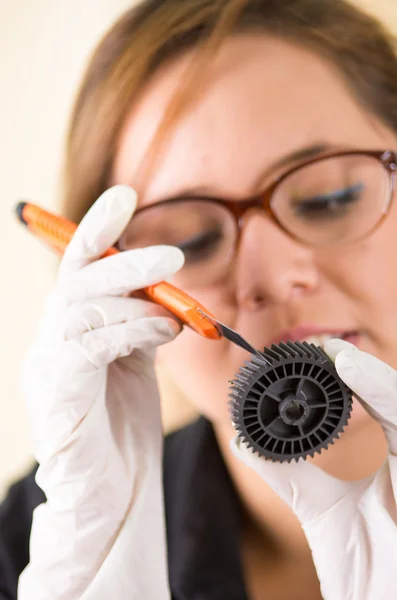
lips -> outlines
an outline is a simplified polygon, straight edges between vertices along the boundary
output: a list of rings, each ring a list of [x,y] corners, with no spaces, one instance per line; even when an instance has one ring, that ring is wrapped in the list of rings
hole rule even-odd
[[[315,326],[303,326],[281,332],[279,335],[271,340],[270,345],[275,344],[279,344],[280,342],[297,341],[303,342],[304,341],[323,347],[326,341],[335,338],[342,339],[356,345],[360,334],[358,331],[331,328]]]

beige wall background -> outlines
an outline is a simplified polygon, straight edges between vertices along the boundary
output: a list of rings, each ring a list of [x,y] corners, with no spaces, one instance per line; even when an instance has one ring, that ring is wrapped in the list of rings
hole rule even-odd
[[[57,210],[58,184],[64,134],[71,104],[83,69],[94,43],[114,19],[131,4],[131,0],[0,0],[0,61],[1,66],[0,129],[1,134],[0,151],[1,196],[0,207],[0,370],[1,384],[0,407],[0,494],[10,481],[24,471],[31,460],[29,431],[19,384],[19,374],[22,362],[34,335],[45,297],[53,284],[57,260],[15,221],[12,210],[18,199],[29,199],[51,210]]]
[[[31,461],[29,430],[19,383],[20,369],[28,348],[33,339],[45,297],[53,284],[57,260],[17,223],[13,214],[14,205],[20,199],[29,199],[55,212],[59,195],[59,179],[63,140],[68,116],[77,85],[89,55],[95,42],[122,11],[133,4],[132,0],[6,0],[0,0],[0,63],[1,67],[0,124],[0,175],[1,191],[0,214],[0,370],[1,384],[0,407],[0,496],[11,481],[23,473]],[[397,8],[395,0],[354,0],[372,11],[380,12],[389,24],[397,27]],[[176,398],[173,403],[166,403],[166,421],[171,427],[175,420],[175,412],[181,419],[188,419],[192,410]],[[171,388],[164,382],[164,396],[168,397]]]

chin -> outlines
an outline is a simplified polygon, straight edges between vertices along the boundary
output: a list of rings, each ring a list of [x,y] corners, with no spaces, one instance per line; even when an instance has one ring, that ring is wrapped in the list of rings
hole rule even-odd
[[[343,480],[354,481],[364,479],[377,471],[385,461],[388,451],[386,440],[382,428],[366,411],[358,400],[354,398],[352,414],[344,431],[334,444],[320,454],[309,460],[314,464],[334,476]]]
[[[345,431],[351,430],[358,427],[363,428],[371,426],[376,423],[357,399],[358,398],[353,397],[353,406],[352,413]]]

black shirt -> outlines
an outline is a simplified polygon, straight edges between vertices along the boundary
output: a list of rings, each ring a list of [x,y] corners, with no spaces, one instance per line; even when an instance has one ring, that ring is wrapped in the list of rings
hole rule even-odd
[[[201,417],[197,422],[166,437],[164,449],[164,483],[170,586],[173,600],[248,600],[244,583],[240,553],[240,508],[237,496],[225,466],[210,423]],[[34,480],[36,468],[28,476],[14,485],[0,508],[0,600],[17,600],[17,579],[29,561],[29,541],[33,509],[45,500],[45,496]]]

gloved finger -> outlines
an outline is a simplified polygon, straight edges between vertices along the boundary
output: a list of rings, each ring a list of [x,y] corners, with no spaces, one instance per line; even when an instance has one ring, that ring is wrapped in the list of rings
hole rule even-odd
[[[350,387],[360,402],[372,417],[379,422],[385,433],[392,453],[397,455],[397,372],[390,366],[371,355],[361,351],[351,344],[341,340],[330,340],[325,345],[325,351],[335,363],[336,370],[345,383]]]
[[[172,314],[164,308],[154,303],[139,299],[122,297],[104,297],[85,301],[81,301],[70,306],[65,315],[63,326],[63,339],[67,341],[88,332],[102,328],[148,317],[162,316],[167,317],[172,321]],[[181,325],[175,320],[175,331],[180,331]]]
[[[83,218],[65,252],[59,268],[58,275],[60,279],[73,272],[77,271],[83,266],[99,258],[106,250],[117,242],[132,217],[136,207],[137,195],[133,189],[124,185],[117,185],[105,191],[98,199]]]
[[[71,277],[65,278],[58,284],[58,288],[69,302],[75,302],[90,298],[97,298],[101,296],[119,296],[128,292],[134,291],[159,282],[173,275],[184,265],[184,253],[176,247],[170,246],[154,246],[141,249],[134,249],[93,262],[81,269]]]
[[[72,372],[90,372],[110,364],[116,360],[131,355],[134,350],[147,350],[164,344],[174,339],[178,333],[174,320],[161,317],[147,317],[115,325],[85,333],[65,343],[67,348],[78,347],[78,352],[69,352],[70,359],[68,367]]]
[[[263,458],[252,452],[238,436],[231,441],[231,449],[235,456],[255,471],[294,512],[302,524],[306,524],[324,514],[337,504],[343,502],[345,498],[357,497],[368,483],[367,481],[355,482],[345,482],[328,474],[307,461],[277,463]]]

